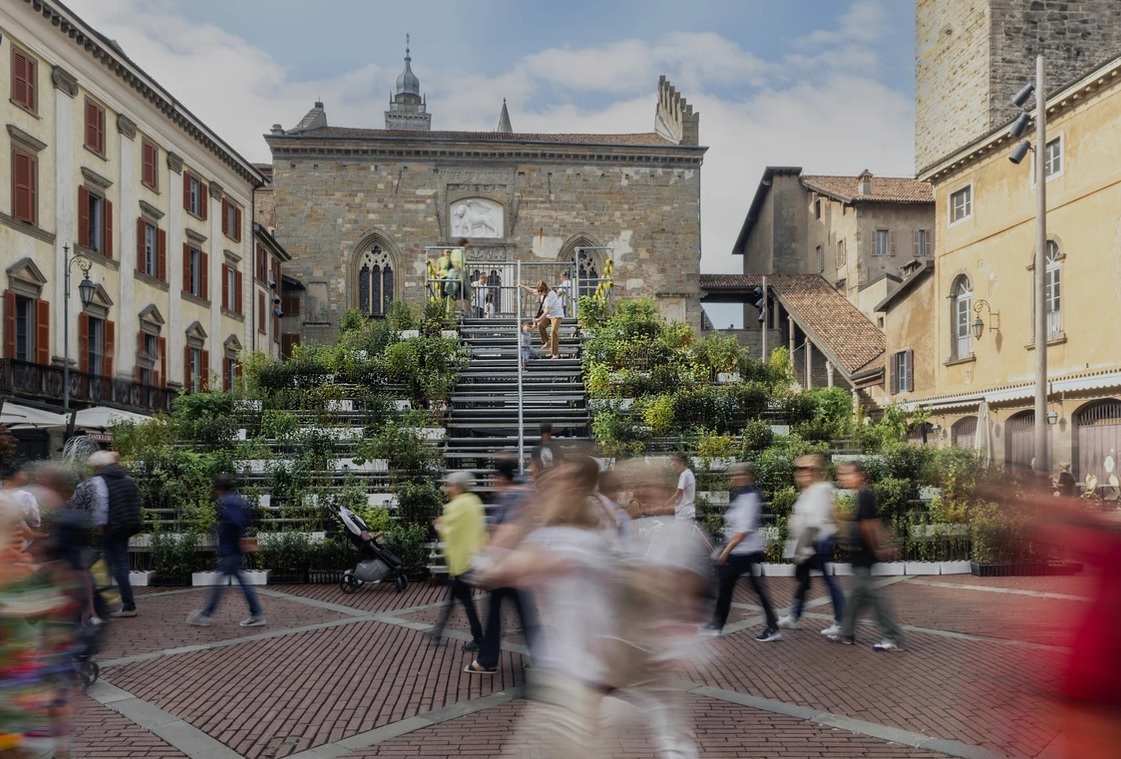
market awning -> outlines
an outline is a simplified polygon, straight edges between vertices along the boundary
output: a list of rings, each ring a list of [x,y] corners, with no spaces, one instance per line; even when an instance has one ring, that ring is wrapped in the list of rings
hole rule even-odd
[[[152,417],[137,413],[103,406],[99,406],[77,411],[75,417],[75,427],[82,429],[107,429],[117,422],[140,422],[147,421]]]
[[[65,427],[68,419],[62,414],[22,405],[9,401],[4,401],[0,414],[0,425],[24,428]]]

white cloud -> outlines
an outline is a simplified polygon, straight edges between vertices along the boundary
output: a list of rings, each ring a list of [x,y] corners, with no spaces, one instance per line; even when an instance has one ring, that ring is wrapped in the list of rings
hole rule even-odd
[[[626,39],[597,47],[547,49],[513,62],[504,73],[488,76],[414,62],[437,129],[494,129],[503,97],[508,99],[514,128],[526,132],[643,132],[653,130],[656,77],[664,72],[701,114],[701,141],[710,147],[702,170],[703,270],[737,272],[742,264],[729,253],[765,165],[799,165],[813,173],[856,173],[866,167],[878,174],[910,174],[912,163],[913,102],[905,94],[883,86],[872,78],[877,64],[874,41],[886,34],[883,6],[874,0],[857,0],[834,29],[821,29],[797,40],[793,52],[776,60],[762,60],[720,33],[674,33],[653,41]],[[70,0],[70,6],[101,32],[119,41],[128,54],[222,137],[251,160],[270,160],[262,135],[274,121],[291,128],[318,98],[324,100],[330,124],[377,127],[400,66],[396,54],[377,53],[378,62],[316,81],[302,81],[262,49],[213,25],[190,22],[164,2],[149,0]]]

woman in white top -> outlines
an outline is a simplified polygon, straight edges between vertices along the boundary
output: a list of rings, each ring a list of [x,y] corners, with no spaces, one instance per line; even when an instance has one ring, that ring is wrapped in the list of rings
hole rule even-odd
[[[533,323],[538,327],[542,342],[542,348],[548,346],[550,351],[550,357],[554,359],[560,358],[559,349],[559,331],[564,314],[561,299],[549,286],[545,281],[541,280],[537,284],[535,289],[525,285],[521,286],[528,292],[537,294],[540,298],[538,312]],[[546,325],[551,325],[551,331],[547,331]]]

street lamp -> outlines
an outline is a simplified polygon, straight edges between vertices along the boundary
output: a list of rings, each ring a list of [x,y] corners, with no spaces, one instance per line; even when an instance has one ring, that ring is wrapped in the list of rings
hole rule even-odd
[[[93,263],[86,257],[80,254],[70,255],[70,249],[67,245],[63,247],[65,264],[64,273],[64,286],[63,309],[64,334],[63,391],[63,407],[64,413],[69,411],[69,397],[70,393],[69,380],[70,355],[69,336],[69,296],[71,285],[71,272],[73,266],[76,262],[83,275],[83,279],[79,285],[79,293],[83,308],[87,308],[92,302],[96,291],[96,286],[89,278],[89,272]]]
[[[988,311],[990,323],[990,329],[999,331],[1000,327],[999,316],[999,312],[993,312],[990,306],[986,300],[980,298],[974,306],[974,310],[976,314],[975,320],[972,323],[972,333],[975,339],[979,341],[983,336],[985,325],[980,316],[982,308]]]

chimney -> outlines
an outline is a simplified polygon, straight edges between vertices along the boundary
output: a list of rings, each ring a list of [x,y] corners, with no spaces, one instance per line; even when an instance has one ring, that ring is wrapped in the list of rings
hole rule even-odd
[[[864,197],[870,196],[872,193],[871,184],[872,176],[873,176],[869,170],[865,169],[858,177],[858,195]]]

